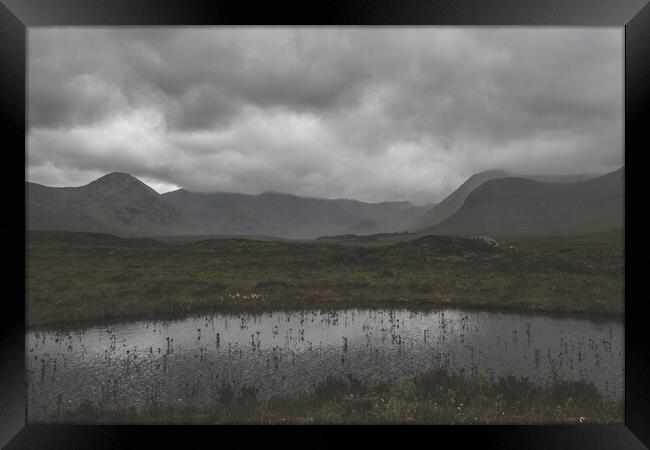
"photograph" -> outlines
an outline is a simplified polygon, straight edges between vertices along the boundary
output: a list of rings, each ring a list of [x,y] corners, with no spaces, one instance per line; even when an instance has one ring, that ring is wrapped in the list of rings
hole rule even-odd
[[[26,28],[25,207],[25,360],[26,420],[28,424],[121,424],[400,425],[625,424],[625,28],[619,27],[515,26],[42,26]]]

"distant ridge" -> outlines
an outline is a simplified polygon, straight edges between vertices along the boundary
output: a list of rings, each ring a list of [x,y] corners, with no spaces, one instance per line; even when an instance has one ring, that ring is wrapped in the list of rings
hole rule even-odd
[[[234,235],[257,236],[261,235],[297,239],[310,239],[325,234],[367,233],[388,232],[407,225],[423,214],[430,206],[415,206],[408,202],[367,203],[354,200],[338,199],[333,200],[301,197],[291,194],[267,192],[257,195],[229,193],[197,193],[181,189],[161,195],[141,181],[129,174],[114,171],[80,187],[48,187],[27,181],[27,229],[109,233],[124,236]]]
[[[602,231],[623,226],[623,188],[624,168],[609,174],[578,182],[546,182],[512,176],[503,171],[486,171],[473,176],[435,207],[414,205],[408,202],[365,203],[357,200],[309,198],[269,191],[258,195],[231,193],[198,193],[182,189],[160,194],[130,174],[116,172],[107,174],[81,187],[49,187],[27,181],[27,227],[31,230],[47,230],[96,232],[127,236],[261,236],[292,239],[311,239],[324,236],[354,235],[358,236],[394,234],[407,229],[419,236],[434,234],[558,234]],[[390,238],[407,238],[401,235]]]
[[[491,170],[478,173],[473,175],[469,178],[458,188],[443,200],[431,209],[422,217],[409,227],[409,231],[417,231],[438,224],[452,215],[460,208],[467,197],[472,191],[485,182],[490,180],[510,176],[507,172],[500,170]]]
[[[417,234],[491,234],[498,235],[513,234],[563,234],[602,231],[623,227],[624,175],[624,168],[605,175],[580,182],[551,183],[537,181],[516,177],[493,179],[482,184],[469,194],[459,210],[439,224],[420,230]]]
[[[408,202],[395,202],[367,203],[355,200],[341,199],[325,199],[301,197],[291,194],[267,192],[257,195],[251,195],[231,193],[199,193],[180,189],[162,195],[164,199],[181,212],[191,221],[200,225],[203,232],[225,234],[268,235],[304,239],[312,239],[323,235],[346,234],[365,234],[381,232],[390,232],[408,225],[427,210],[429,206],[416,206]]]

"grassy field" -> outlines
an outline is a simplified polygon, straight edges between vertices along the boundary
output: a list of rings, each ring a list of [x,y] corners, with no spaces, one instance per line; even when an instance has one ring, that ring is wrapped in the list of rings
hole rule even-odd
[[[151,239],[123,239],[108,235],[84,233],[30,231],[27,238],[27,301],[29,326],[85,321],[177,315],[205,310],[247,310],[384,306],[421,307],[439,305],[612,315],[622,315],[624,305],[623,292],[624,282],[623,235],[621,231],[568,237],[500,238],[496,248],[472,239],[434,236],[399,242],[368,238],[334,242],[257,241],[242,239],[215,239],[192,242],[163,242]]]
[[[138,411],[120,405],[118,401],[112,405],[103,402],[100,407],[87,402],[75,410],[62,410],[45,417],[30,417],[30,421],[50,423],[112,423],[187,423],[208,424],[231,423],[282,424],[371,424],[386,423],[415,424],[592,424],[623,423],[623,403],[603,399],[592,385],[585,382],[561,382],[534,384],[525,379],[509,377],[489,381],[487,377],[463,378],[439,368],[413,376],[399,384],[380,381],[365,381],[352,377],[331,378],[317,385],[309,392],[260,400],[253,389],[243,389],[237,394],[225,384],[218,398],[209,408],[174,408],[153,403]]]

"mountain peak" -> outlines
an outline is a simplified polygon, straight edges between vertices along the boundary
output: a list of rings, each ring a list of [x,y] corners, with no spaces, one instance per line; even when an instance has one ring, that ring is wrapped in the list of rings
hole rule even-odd
[[[156,191],[137,178],[130,174],[121,172],[111,172],[91,182],[83,187],[92,191],[96,191],[98,190],[104,194],[117,191],[122,191],[126,189],[133,192],[145,192],[157,195],[159,195]]]
[[[123,172],[111,172],[101,177],[94,181],[97,181],[104,180],[109,181],[119,181],[123,180],[136,179],[131,174]]]
[[[493,169],[491,170],[487,170],[477,173],[473,174],[469,179],[484,178],[496,178],[507,177],[511,175],[507,172],[503,170],[499,169]]]
[[[87,184],[86,186],[99,185],[107,185],[121,183],[126,182],[139,181],[134,177],[130,174],[121,172],[111,172],[96,179]]]

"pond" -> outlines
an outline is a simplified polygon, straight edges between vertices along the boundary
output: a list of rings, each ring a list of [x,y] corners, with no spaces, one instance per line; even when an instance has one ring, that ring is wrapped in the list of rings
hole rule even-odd
[[[589,380],[604,396],[623,399],[624,342],[623,325],[621,321],[594,321],[578,318],[450,309],[427,311],[412,311],[400,309],[350,309],[338,311],[273,312],[257,314],[213,314],[168,321],[144,321],[63,331],[33,330],[26,334],[26,346],[29,419],[36,421],[62,409],[75,408],[85,401],[106,405],[116,404],[141,408],[151,404],[179,406],[207,406],[217,398],[225,383],[237,390],[244,386],[256,387],[259,397],[307,390],[328,376],[351,374],[371,378],[402,379],[429,368],[440,367],[465,375],[484,374],[490,377],[513,375],[541,382],[548,379]]]

